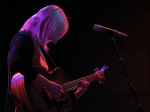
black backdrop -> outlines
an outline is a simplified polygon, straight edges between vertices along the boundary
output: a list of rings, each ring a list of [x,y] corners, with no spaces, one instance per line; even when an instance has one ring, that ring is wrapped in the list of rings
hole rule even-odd
[[[138,98],[142,106],[143,112],[149,112],[150,110],[149,106],[150,102],[150,70],[149,72],[150,64],[150,46],[149,42],[150,28],[150,0],[116,0],[94,1],[80,0],[72,1],[67,0],[59,1],[54,0],[48,1],[44,0],[40,1],[19,1],[15,0],[10,2],[6,1],[1,1],[1,37],[0,43],[1,47],[0,60],[0,68],[1,76],[0,74],[1,83],[0,87],[2,88],[1,95],[1,109],[4,110],[5,101],[7,85],[7,61],[6,63],[8,48],[9,50],[9,44],[12,37],[19,29],[22,25],[26,19],[43,7],[50,4],[56,4],[64,9],[69,19],[70,24],[70,28],[68,32],[57,44],[51,51],[51,56],[56,64],[63,69],[71,80],[76,79],[89,74],[93,73],[93,69],[97,67],[101,67],[105,64],[109,66],[109,69],[105,72],[106,80],[104,85],[99,85],[97,81],[93,82],[90,86],[88,90],[84,95],[78,102],[75,111],[82,112],[134,112],[137,110],[137,106],[135,100],[128,84],[124,75],[123,69],[120,64],[117,60],[117,54],[111,41],[106,34],[97,32],[93,30],[93,24],[99,24],[125,33],[129,35],[129,40],[123,37],[115,36],[116,43],[122,58],[128,75],[137,92]],[[128,50],[126,48],[128,43]]]

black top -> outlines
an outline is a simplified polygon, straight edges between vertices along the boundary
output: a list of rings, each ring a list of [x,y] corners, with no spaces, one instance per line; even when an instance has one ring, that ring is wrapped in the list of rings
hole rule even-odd
[[[12,76],[13,75],[17,72],[19,72],[24,75],[25,80],[29,82],[31,82],[35,79],[38,74],[38,73],[34,68],[33,69],[31,65],[34,54],[34,47],[32,39],[30,35],[25,31],[19,31],[12,39],[11,41],[10,48],[7,61],[8,61],[8,68],[10,69],[11,73],[12,74],[8,74]],[[42,48],[41,46],[41,49],[44,56],[49,67],[49,69],[53,69],[57,67],[50,57],[49,56]]]
[[[10,48],[8,56],[8,65],[11,70],[11,76],[14,75],[15,72],[19,72],[24,75],[25,80],[30,82],[35,79],[35,77],[39,74],[32,68],[31,64],[34,53],[34,48],[32,39],[29,34],[24,31],[21,31],[19,32],[13,37],[11,41]]]

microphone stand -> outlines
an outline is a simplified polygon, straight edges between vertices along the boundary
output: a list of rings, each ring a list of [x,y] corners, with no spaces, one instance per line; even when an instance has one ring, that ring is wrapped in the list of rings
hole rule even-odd
[[[114,45],[115,48],[118,56],[118,61],[120,62],[125,74],[125,76],[129,84],[131,90],[133,94],[138,108],[137,112],[143,112],[141,108],[141,105],[138,100],[137,94],[134,88],[134,87],[131,82],[127,74],[126,70],[122,61],[122,59],[119,52],[115,42],[115,40],[112,35],[108,35],[110,36],[112,41],[113,41]]]

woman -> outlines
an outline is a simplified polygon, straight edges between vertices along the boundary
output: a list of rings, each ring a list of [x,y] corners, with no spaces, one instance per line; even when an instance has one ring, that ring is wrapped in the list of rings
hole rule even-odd
[[[62,38],[67,32],[69,27],[69,24],[66,16],[63,10],[59,7],[55,5],[50,5],[45,7],[40,10],[26,21],[23,25],[19,32],[14,36],[11,42],[8,58],[9,75],[13,76],[16,72],[23,74],[25,81],[33,85],[39,84],[47,90],[54,98],[58,103],[61,99],[61,97],[64,92],[62,87],[63,86],[53,81],[49,80],[41,74],[38,73],[32,66],[36,66],[43,69],[44,70],[49,72],[53,72],[52,68],[48,64],[43,53],[44,50],[47,54],[50,50],[48,47],[48,43],[52,43],[56,44],[58,40]],[[83,80],[80,81],[80,85],[76,92],[74,94],[76,99],[78,99],[84,94],[88,87],[90,83],[83,79]],[[16,96],[20,98],[21,90],[18,90],[18,88],[15,88],[17,90],[17,94]],[[14,92],[13,88],[11,88]]]

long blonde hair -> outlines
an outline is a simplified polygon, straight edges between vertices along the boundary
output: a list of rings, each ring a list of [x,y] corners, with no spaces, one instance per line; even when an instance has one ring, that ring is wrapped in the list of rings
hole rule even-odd
[[[47,44],[51,41],[55,43],[55,45],[57,41],[67,33],[69,26],[68,20],[63,10],[64,9],[62,9],[56,5],[50,5],[48,6],[47,6],[38,11],[38,12],[29,18],[24,24],[20,30],[22,31],[25,30],[29,32],[34,42],[34,46],[38,49],[40,49],[40,45],[41,45],[47,53],[49,50]]]

